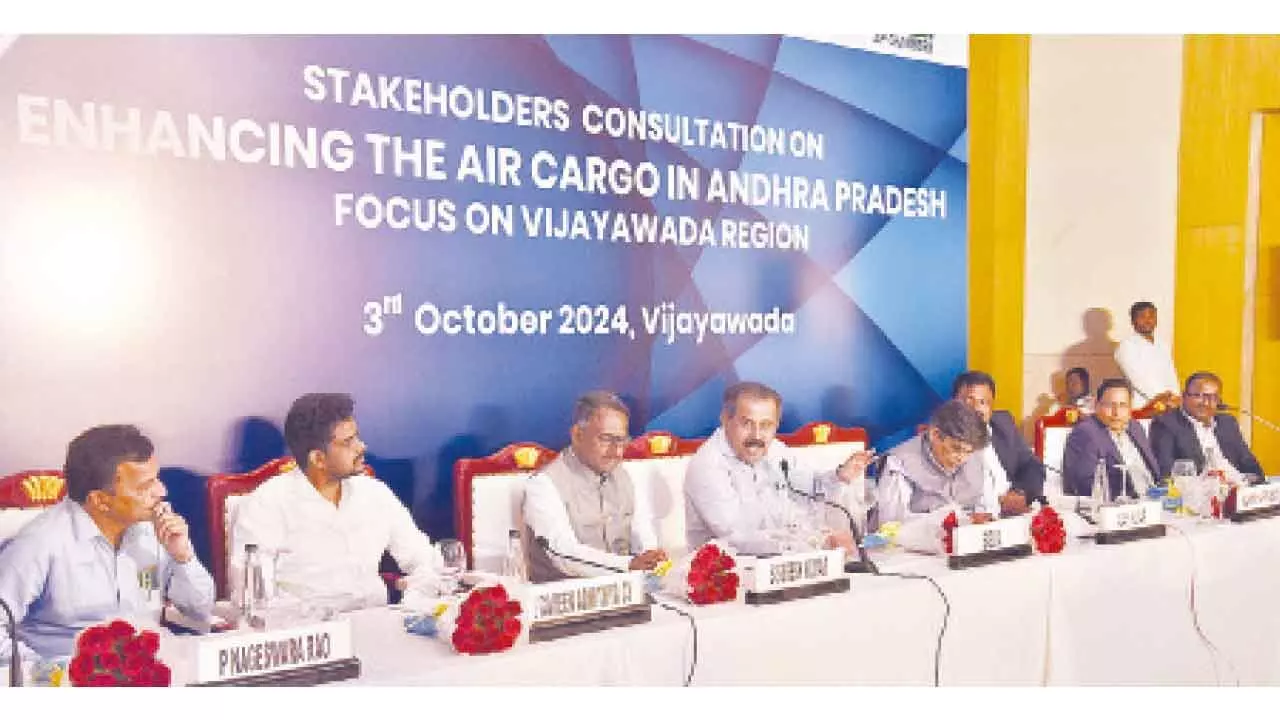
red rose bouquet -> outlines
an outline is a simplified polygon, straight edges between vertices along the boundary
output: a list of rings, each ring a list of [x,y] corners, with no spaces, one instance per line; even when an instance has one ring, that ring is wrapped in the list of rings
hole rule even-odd
[[[68,667],[68,677],[73,685],[85,687],[124,686],[143,686],[162,687],[171,685],[171,670],[155,657],[159,646],[159,636],[153,631],[138,632],[131,624],[122,620],[116,620],[107,624],[90,627],[82,631],[77,639],[76,652]]]
[[[946,515],[941,524],[943,553],[949,555],[953,553],[954,547],[953,536],[954,530],[958,525],[958,520],[955,512],[953,511]]]
[[[1045,505],[1033,516],[1030,529],[1034,547],[1036,552],[1049,554],[1061,552],[1065,546],[1066,534],[1062,518],[1052,506]]]
[[[441,636],[449,638],[454,649],[459,653],[475,655],[505,651],[513,646],[522,632],[522,623],[520,619],[523,609],[519,601],[510,597],[502,584],[475,588],[458,604],[446,610],[441,618]]]
[[[735,559],[716,543],[706,543],[695,553],[690,564],[686,582],[688,599],[695,604],[701,605],[736,600],[739,584],[739,576],[735,570],[736,564]]]
[[[1229,490],[1222,510],[1221,515],[1228,517],[1234,515],[1237,511],[1238,495],[1237,497],[1238,485],[1232,485]]]

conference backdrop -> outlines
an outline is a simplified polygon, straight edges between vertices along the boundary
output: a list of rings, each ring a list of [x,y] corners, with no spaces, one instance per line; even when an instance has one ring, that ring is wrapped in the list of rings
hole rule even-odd
[[[723,388],[743,378],[768,382],[784,395],[783,430],[817,419],[865,427],[880,446],[908,433],[936,405],[966,361],[966,73],[963,36],[867,35],[816,40],[776,36],[0,37],[0,473],[61,465],[68,439],[93,424],[132,421],[151,434],[179,509],[202,513],[202,479],[215,472],[245,470],[284,451],[280,428],[290,402],[305,391],[349,391],[374,465],[435,537],[452,534],[451,464],[523,439],[563,447],[573,398],[590,388],[611,388],[630,401],[634,434],[659,427],[692,438],[715,430]]]

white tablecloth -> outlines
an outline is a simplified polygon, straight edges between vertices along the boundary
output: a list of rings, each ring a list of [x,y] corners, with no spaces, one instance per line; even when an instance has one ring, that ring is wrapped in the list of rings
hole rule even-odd
[[[881,570],[926,574],[938,581],[949,598],[951,613],[942,649],[941,682],[946,685],[1133,684],[1280,684],[1280,618],[1267,607],[1280,589],[1280,519],[1231,526],[1178,520],[1167,537],[1112,546],[1075,542],[1061,555],[1032,557],[961,571],[948,571],[942,559],[898,552],[880,558]],[[844,684],[925,685],[933,683],[935,645],[944,605],[930,584],[921,580],[857,575],[849,592],[763,606],[734,603],[703,607],[679,604],[698,621],[698,660],[694,685]],[[380,607],[350,614],[356,652],[362,663],[362,676],[352,683],[387,685],[679,685],[691,660],[690,630],[686,619],[655,605],[651,623],[534,644],[523,643],[503,654],[473,657],[457,655],[439,641],[406,634],[398,611]],[[179,681],[190,681],[196,637],[165,637],[161,651]],[[1193,566],[1201,628],[1216,652],[1196,633],[1189,606]]]

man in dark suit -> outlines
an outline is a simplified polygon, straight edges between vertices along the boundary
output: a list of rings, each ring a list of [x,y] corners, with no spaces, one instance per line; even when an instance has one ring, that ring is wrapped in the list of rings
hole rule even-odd
[[[1006,411],[992,411],[995,394],[995,381],[989,374],[979,371],[968,371],[958,376],[953,383],[953,399],[959,400],[980,414],[990,429],[991,442],[984,454],[984,471],[997,488],[1001,506],[1001,514],[1006,516],[1024,513],[1029,503],[1041,498],[1045,476],[1045,467],[1033,453],[1019,432],[1011,414]]]
[[[1139,497],[1160,477],[1157,463],[1146,434],[1139,422],[1131,418],[1133,395],[1127,381],[1116,378],[1104,380],[1098,387],[1095,414],[1081,419],[1073,428],[1066,441],[1063,464],[1063,485],[1065,495],[1088,496],[1092,493],[1094,475],[1099,459],[1103,461],[1107,473],[1111,497],[1118,497],[1122,492],[1131,497]],[[1121,465],[1127,466],[1127,474],[1122,470]]]
[[[1221,380],[1212,372],[1197,372],[1188,377],[1185,384],[1181,411],[1163,413],[1154,419],[1150,430],[1151,440],[1161,477],[1169,477],[1175,459],[1193,460],[1197,473],[1205,472],[1206,449],[1216,453],[1220,465],[1224,459],[1230,467],[1221,467],[1229,477],[1243,473],[1256,474],[1260,479],[1266,476],[1259,463],[1243,439],[1237,420],[1229,414],[1217,412],[1221,398]]]

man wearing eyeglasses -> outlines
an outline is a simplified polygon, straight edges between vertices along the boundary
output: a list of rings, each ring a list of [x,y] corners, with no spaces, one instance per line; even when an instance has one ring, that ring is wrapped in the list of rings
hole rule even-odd
[[[973,523],[989,522],[1001,511],[1000,499],[985,480],[982,456],[978,455],[990,442],[988,426],[982,415],[960,400],[953,399],[944,403],[935,410],[924,430],[889,451],[877,490],[876,510],[878,523],[897,522],[905,523],[925,516],[950,504],[959,505]]]
[[[1128,383],[1124,379],[1112,378],[1103,381],[1098,388],[1095,414],[1079,421],[1073,428],[1066,441],[1063,463],[1063,490],[1065,495],[1088,496],[1092,493],[1095,472],[1100,458],[1106,469],[1111,497],[1141,497],[1158,478],[1159,469],[1146,434],[1140,423],[1131,417],[1134,396]]]
[[[1201,371],[1193,374],[1186,379],[1180,412],[1163,413],[1152,422],[1150,436],[1161,477],[1169,477],[1175,460],[1184,459],[1194,461],[1197,472],[1202,473],[1207,469],[1223,471],[1229,481],[1238,481],[1243,473],[1253,474],[1260,478],[1265,477],[1263,470],[1243,438],[1237,420],[1229,414],[1218,412],[1221,396],[1222,381],[1213,373]]]
[[[621,464],[629,436],[629,409],[617,395],[600,389],[585,394],[575,402],[569,447],[527,482],[523,508],[525,522],[534,538],[545,538],[553,553],[549,553],[536,542],[528,544],[529,575],[532,582],[546,582],[558,579],[606,574],[606,570],[554,556],[553,552],[620,570],[651,570],[668,557],[658,541],[648,493],[636,493],[632,480]]]

